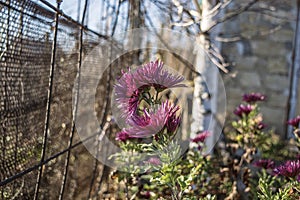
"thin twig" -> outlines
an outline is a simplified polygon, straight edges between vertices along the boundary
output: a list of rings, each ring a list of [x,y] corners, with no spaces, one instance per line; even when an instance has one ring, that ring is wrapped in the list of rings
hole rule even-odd
[[[246,6],[240,7],[240,8],[233,12],[228,13],[225,17],[216,21],[209,27],[204,31],[208,32],[212,29],[219,24],[234,18],[241,14],[242,13],[248,10],[255,4],[260,0],[253,0],[249,2],[245,5]]]

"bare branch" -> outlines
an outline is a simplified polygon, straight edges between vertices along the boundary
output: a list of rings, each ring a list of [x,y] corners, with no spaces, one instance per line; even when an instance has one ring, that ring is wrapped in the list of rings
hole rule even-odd
[[[195,24],[195,21],[193,20],[188,20],[190,21],[179,23],[175,22],[170,24],[171,26],[172,28],[172,26],[187,27]]]
[[[223,42],[235,42],[240,41],[244,39],[252,39],[257,37],[266,36],[274,33],[282,29],[282,27],[284,23],[280,23],[280,24],[273,28],[272,29],[259,31],[257,34],[248,36],[237,35],[233,37],[224,38],[224,37],[217,36],[215,39],[216,41]]]
[[[225,2],[220,2],[216,5],[204,16],[202,17],[213,17],[217,15],[221,10],[221,9],[225,9],[232,1],[233,0],[229,0]]]
[[[111,36],[113,36],[115,32],[116,26],[118,22],[119,14],[120,10],[121,0],[119,0],[118,3],[116,14],[112,29]]]
[[[207,40],[206,38],[204,43],[199,43],[205,48],[203,48],[209,59],[220,69],[225,73],[228,73],[228,70],[225,68],[229,66],[229,65],[230,64],[226,63],[222,55],[217,48],[214,47],[208,39]],[[171,54],[184,64],[194,73],[200,76],[201,76],[201,73],[200,73],[194,69],[193,65],[192,65],[180,56],[173,52]],[[161,38],[159,34],[155,31],[155,33],[162,43],[169,49],[170,49],[169,45]],[[148,11],[145,11],[145,15],[146,17],[149,21],[150,25],[154,27],[153,23],[147,12]]]
[[[177,7],[178,13],[178,14],[180,17],[181,19],[182,17],[183,11],[183,7],[178,0],[172,0],[173,4]]]
[[[253,0],[249,2],[245,5],[236,10],[236,11],[228,13],[225,17],[221,19],[216,21],[213,23],[212,24],[209,28],[207,28],[206,32],[210,31],[213,28],[219,24],[231,19],[235,17],[248,10],[255,4],[260,0]]]
[[[201,13],[202,13],[202,10],[197,0],[193,0],[194,3],[196,7],[198,12]]]
[[[279,13],[275,11],[277,10],[273,10],[262,8],[254,8],[250,9],[244,12],[251,12],[258,13],[262,15],[265,15],[275,18],[282,20],[291,21],[291,20],[296,21],[296,16],[292,16],[292,14],[289,16],[281,16],[277,14]]]
[[[182,57],[171,51],[172,55],[176,58],[181,62],[187,66],[191,71],[192,72],[199,76],[201,76],[201,73],[200,73],[194,69],[193,65],[184,59]],[[166,47],[168,49],[170,49],[169,45],[166,43],[156,31],[154,31],[156,35],[160,40]],[[151,26],[154,27],[154,25],[150,17],[149,16],[147,11],[145,9],[145,15],[147,19],[148,19]],[[148,29],[150,28],[148,27],[147,27]]]

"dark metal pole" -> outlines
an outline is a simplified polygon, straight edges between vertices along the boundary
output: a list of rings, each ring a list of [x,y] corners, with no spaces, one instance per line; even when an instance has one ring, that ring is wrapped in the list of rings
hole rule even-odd
[[[71,132],[69,138],[68,146],[69,148],[71,147],[73,143],[73,139],[75,131],[75,124],[78,106],[79,91],[80,85],[80,77],[82,61],[83,47],[83,30],[82,26],[83,26],[84,26],[85,17],[87,9],[88,4],[88,0],[85,0],[85,4],[82,18],[81,23],[82,25],[80,28],[79,45],[78,65],[77,66],[78,77],[77,84],[76,93],[74,101],[73,115],[72,118],[72,125]],[[71,153],[71,150],[67,152],[67,155],[65,161],[65,166],[61,188],[59,196],[59,200],[62,200],[64,195],[65,188],[67,180],[68,170],[69,166],[69,162]]]
[[[297,3],[297,13],[296,28],[294,36],[294,44],[292,60],[292,64],[290,74],[290,80],[289,93],[288,104],[287,119],[289,119],[294,118],[296,114],[298,94],[297,94],[300,72],[300,0],[298,0]],[[293,137],[293,130],[291,126],[287,126],[286,129],[286,133],[288,138]]]
[[[44,132],[42,148],[41,157],[40,163],[44,162],[45,158],[46,150],[47,145],[48,133],[50,118],[51,102],[53,86],[54,72],[56,53],[57,35],[58,29],[59,13],[57,12],[56,11],[55,19],[55,23],[54,36],[52,46],[52,52],[50,69],[49,76],[48,94],[47,99],[46,114],[45,119]],[[43,170],[43,166],[45,165],[41,165],[39,169],[35,190],[34,196],[34,200],[38,200],[39,191]],[[57,0],[57,9],[59,10],[62,0]]]

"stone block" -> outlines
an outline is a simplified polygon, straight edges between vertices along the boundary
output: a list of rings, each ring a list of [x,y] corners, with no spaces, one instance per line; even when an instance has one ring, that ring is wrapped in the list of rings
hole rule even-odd
[[[283,123],[285,120],[285,114],[286,112],[284,108],[281,109],[268,106],[261,105],[261,111],[265,120],[275,123]]]
[[[280,109],[277,106],[276,108],[274,107],[261,106],[261,111],[263,115],[264,121],[268,126],[270,128],[274,127],[279,134],[282,135],[283,133],[284,128],[286,125],[286,111],[284,108]]]
[[[237,79],[239,79],[241,85],[245,87],[257,87],[261,86],[261,82],[259,74],[255,72],[240,72],[239,74],[238,72]]]
[[[240,101],[242,100],[243,90],[240,88],[236,87],[236,88],[231,87],[226,90],[227,99],[237,99],[235,100]]]
[[[289,65],[289,64],[285,56],[282,56],[278,57],[273,57],[268,59],[267,65],[267,69],[272,73],[276,73],[281,74],[288,75]]]
[[[233,112],[234,112],[235,108],[240,104],[235,104],[233,105],[231,101],[230,104],[227,105],[226,110],[226,116],[231,119],[235,116]],[[228,120],[227,118],[226,120]]]
[[[224,43],[222,46],[222,52],[221,50],[222,55],[225,55],[226,57],[230,57],[232,58],[237,56],[238,54],[239,56],[239,53],[237,45],[234,43]]]
[[[283,24],[282,23],[283,20],[282,17],[286,17],[290,16],[289,13],[289,12],[281,10],[276,10],[276,15],[279,17],[275,17],[271,15],[264,15],[262,16],[262,20],[266,22],[267,23],[275,25],[275,26],[279,24]]]
[[[226,57],[226,58],[231,57],[229,58],[233,59],[242,55],[243,56],[247,56],[252,55],[251,41],[247,40],[240,40],[242,41],[233,42],[229,44],[224,44],[222,47],[222,54],[227,56]]]
[[[288,90],[289,84],[289,80],[287,76],[277,75],[267,74],[264,79],[264,84],[266,88],[276,91],[283,91]]]
[[[274,41],[277,42],[293,42],[294,38],[294,30],[290,29],[281,29],[277,31],[276,31],[273,33],[269,35],[269,38]]]
[[[242,57],[240,56],[236,58],[235,63],[237,69],[242,69],[253,70],[257,64],[258,63],[258,59],[260,59],[256,56],[246,56]]]
[[[270,92],[266,94],[267,96],[267,100],[264,104],[269,106],[278,108],[278,109],[282,108],[287,109],[288,97],[288,93],[286,92],[274,93],[276,92]]]
[[[287,54],[292,49],[287,49],[285,43],[281,42],[276,42],[269,40],[259,40],[255,41],[255,40],[251,42],[252,51],[253,55],[256,55],[266,57],[270,57],[275,56],[273,57],[279,56],[283,56]]]

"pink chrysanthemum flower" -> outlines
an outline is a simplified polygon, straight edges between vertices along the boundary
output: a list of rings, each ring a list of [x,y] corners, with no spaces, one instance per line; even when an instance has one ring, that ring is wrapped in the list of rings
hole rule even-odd
[[[135,113],[138,107],[139,101],[139,92],[138,88],[134,79],[134,75],[132,74],[130,70],[126,73],[123,73],[123,76],[119,79],[114,87],[115,89],[115,99],[119,109],[122,110],[122,117],[125,118]]]
[[[264,129],[266,126],[263,122],[259,122],[256,126],[257,129],[260,130]]]
[[[130,138],[130,137],[126,131],[120,131],[122,132],[118,132],[116,135],[116,140],[119,141],[120,141],[124,142]]]
[[[131,126],[146,126],[150,123],[151,117],[149,113],[148,113],[146,109],[145,108],[142,116],[140,116],[136,114],[132,115],[128,120],[128,124]]]
[[[184,81],[184,77],[180,75],[176,75],[168,72],[167,70],[163,69],[163,62],[162,62],[158,60],[154,62],[151,62],[139,68],[135,71],[136,76],[135,76],[139,86],[146,85],[150,85],[154,87],[158,90],[163,90],[168,88],[181,87],[185,87],[185,84],[181,84],[182,81]]]
[[[253,164],[254,166],[266,169],[273,169],[274,167],[274,161],[273,161],[269,159],[262,159],[255,161]]]
[[[156,134],[162,130],[164,126],[166,119],[166,114],[164,113],[159,113],[162,115],[156,114],[149,114],[151,115],[151,119],[149,121],[147,125],[143,126],[136,125],[125,129],[132,138],[145,138],[150,137]]]
[[[248,104],[249,105],[242,105],[242,104],[236,108],[234,112],[234,114],[240,117],[244,116],[242,115],[247,115],[245,116],[249,115],[249,114],[253,109],[253,107],[252,106]]]
[[[294,128],[298,128],[300,123],[300,116],[298,116],[288,121],[287,124],[288,124],[294,127]]]
[[[133,138],[145,138],[150,137],[158,133],[164,129],[170,117],[174,117],[175,113],[179,110],[179,107],[177,106],[172,105],[169,101],[167,101],[161,104],[157,110],[158,111],[152,111],[146,112],[148,111],[144,110],[144,115],[142,116],[134,116],[130,122],[131,127],[125,129],[129,136]]]
[[[121,117],[127,119],[131,117],[132,115],[136,114],[140,100],[140,94],[144,91],[148,89],[149,87],[153,86],[156,90],[161,91],[167,88],[181,87],[185,87],[185,84],[180,84],[184,79],[184,77],[180,75],[175,75],[169,72],[163,68],[163,63],[157,60],[157,61],[149,63],[143,66],[137,68],[135,71],[128,69],[128,72],[124,72],[121,78],[117,82],[115,86],[115,97],[118,104],[118,108],[122,111]]]
[[[295,160],[291,161],[287,161],[283,164],[275,168],[273,171],[275,174],[276,175],[281,175],[286,177],[290,177],[293,178],[299,175],[300,175],[300,160]]]
[[[195,138],[191,139],[192,142],[197,143],[201,142],[202,144],[205,140],[205,139],[211,135],[209,131],[204,131],[202,132],[197,134],[197,136]]]
[[[252,93],[248,94],[244,94],[243,97],[243,101],[247,102],[248,103],[254,103],[258,101],[264,101],[266,98],[266,96],[260,93]]]
[[[179,126],[181,122],[181,118],[178,116],[176,116],[176,111],[179,109],[179,107],[177,107],[178,109],[176,110],[175,108],[174,111],[169,114],[168,119],[166,123],[166,128],[167,126],[168,133],[174,133]]]

